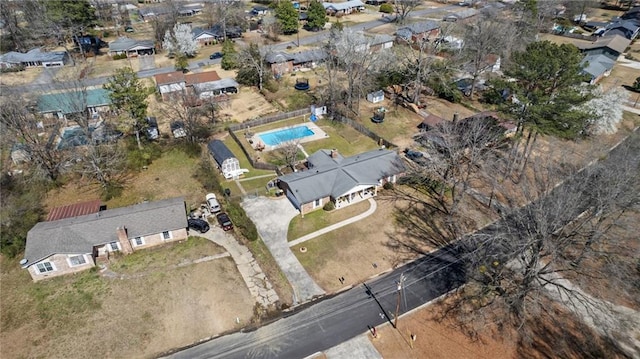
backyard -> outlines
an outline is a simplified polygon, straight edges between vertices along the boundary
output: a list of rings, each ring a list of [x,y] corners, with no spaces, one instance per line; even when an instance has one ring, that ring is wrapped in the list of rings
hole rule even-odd
[[[151,357],[173,348],[188,345],[201,339],[248,325],[252,319],[254,302],[232,259],[226,257],[198,263],[191,261],[207,255],[222,253],[223,249],[204,239],[191,237],[189,240],[139,252],[127,257],[112,258],[110,267],[116,276],[102,276],[93,270],[33,283],[27,271],[21,268],[16,261],[0,256],[0,278],[2,282],[0,301],[2,308],[0,342],[2,352],[15,358],[28,357],[68,358],[71,352],[75,358],[124,357],[134,358]]]

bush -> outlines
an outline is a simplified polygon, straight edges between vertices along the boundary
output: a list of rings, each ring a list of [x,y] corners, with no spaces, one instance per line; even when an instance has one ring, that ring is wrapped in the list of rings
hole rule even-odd
[[[102,192],[102,196],[101,196],[103,201],[107,201],[111,199],[119,197],[122,193],[124,189],[124,186],[120,183],[116,181],[112,181],[108,183],[107,183],[106,187],[103,188]]]
[[[131,137],[128,144],[127,157],[127,168],[134,170],[139,170],[146,166],[150,165],[153,161],[158,158],[162,155],[162,151],[159,145],[155,142],[146,144],[142,149],[138,148],[135,138]]]
[[[25,67],[21,65],[17,65],[19,66],[15,66],[6,68],[0,68],[0,73],[9,73],[20,72],[25,70]]]
[[[124,54],[117,54],[113,56],[112,57],[113,60],[117,60],[126,59],[127,57],[127,55],[123,53]]]
[[[202,151],[202,150],[201,146],[197,143],[191,142],[182,142],[176,147],[179,149],[183,152],[190,158],[195,158],[201,155]]]
[[[223,193],[223,189],[217,178],[214,173],[216,169],[211,165],[211,161],[206,155],[202,157],[194,174],[193,177],[197,180],[202,184],[203,188],[209,192]]]
[[[387,3],[380,5],[379,11],[383,13],[390,14],[394,12],[394,9],[392,5]]]
[[[333,201],[329,201],[323,206],[323,210],[327,211],[331,211],[335,209],[335,205]]]
[[[383,188],[386,190],[390,190],[394,188],[394,184],[390,182],[386,182],[385,184],[384,182]]]
[[[258,234],[257,229],[255,225],[247,215],[243,208],[235,201],[229,201],[225,207],[228,214],[234,225],[239,231],[242,235],[250,241],[254,241],[258,239]]]

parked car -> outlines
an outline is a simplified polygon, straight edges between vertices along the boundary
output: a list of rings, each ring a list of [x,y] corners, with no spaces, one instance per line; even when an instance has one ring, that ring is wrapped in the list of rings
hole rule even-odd
[[[212,193],[210,193],[205,196],[207,204],[208,207],[211,213],[217,213],[221,211],[221,207],[218,201],[217,200],[216,195]]]
[[[207,221],[201,219],[189,218],[188,221],[188,227],[197,231],[201,233],[205,233],[209,231],[210,227]]]
[[[125,32],[130,33],[135,32],[134,28],[131,26],[126,26],[125,28]]]
[[[146,135],[149,140],[154,140],[158,138],[160,134],[156,118],[154,117],[147,117],[146,120],[147,126],[146,131]]]
[[[180,121],[174,121],[170,123],[170,128],[174,137],[175,138],[179,138],[186,137],[186,132],[184,127],[184,123]]]
[[[406,157],[411,160],[419,164],[423,165],[427,163],[427,161],[423,153],[418,151],[412,150],[408,148],[404,151]]]
[[[222,212],[217,214],[216,217],[218,221],[218,222],[224,231],[234,230],[233,229],[233,225],[229,217],[226,213]]]
[[[209,58],[212,60],[222,58],[223,56],[224,55],[220,52],[213,52],[215,53],[211,54]]]

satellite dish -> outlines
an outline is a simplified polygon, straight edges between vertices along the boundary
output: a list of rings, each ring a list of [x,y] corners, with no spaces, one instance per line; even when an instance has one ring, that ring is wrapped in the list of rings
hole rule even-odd
[[[29,261],[27,259],[23,259],[22,260],[21,259],[19,263],[22,267],[23,266]]]

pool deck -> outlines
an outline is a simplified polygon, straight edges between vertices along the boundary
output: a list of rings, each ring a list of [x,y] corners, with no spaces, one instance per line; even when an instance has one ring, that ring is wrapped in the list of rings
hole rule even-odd
[[[278,128],[271,130],[257,133],[250,137],[250,141],[252,142],[252,146],[254,150],[270,151],[278,149],[282,144],[276,145],[275,146],[267,145],[261,139],[260,135],[274,132],[297,127],[304,126],[308,127],[312,131],[314,132],[314,135],[308,136],[293,140],[297,144],[323,139],[328,137],[328,135],[314,123],[310,121],[306,121],[306,122],[299,124]]]

